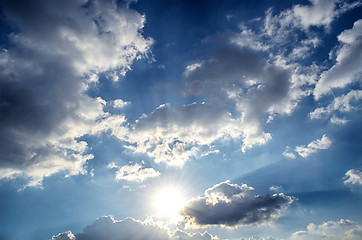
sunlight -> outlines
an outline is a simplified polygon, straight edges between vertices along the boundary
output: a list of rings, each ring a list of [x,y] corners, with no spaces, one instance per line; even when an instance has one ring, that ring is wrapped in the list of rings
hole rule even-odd
[[[154,202],[154,206],[158,214],[160,214],[165,217],[173,218],[179,216],[179,213],[182,209],[185,203],[185,201],[184,197],[182,193],[183,192],[178,189],[174,188],[166,188],[161,190],[155,195]]]

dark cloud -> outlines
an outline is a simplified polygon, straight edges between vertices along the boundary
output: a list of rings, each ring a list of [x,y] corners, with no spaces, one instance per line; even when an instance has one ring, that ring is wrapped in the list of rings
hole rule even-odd
[[[93,156],[85,154],[87,144],[77,139],[86,134],[94,134],[107,129],[118,126],[125,120],[120,116],[112,116],[113,120],[102,110],[106,102],[99,98],[91,98],[85,93],[91,84],[98,81],[97,73],[119,70],[119,74],[125,74],[136,57],[144,56],[153,40],[144,38],[140,32],[144,23],[144,16],[135,11],[119,6],[113,1],[50,1],[38,0],[30,2],[18,0],[1,2],[2,11],[6,19],[17,30],[8,36],[10,46],[0,52],[1,59],[0,64],[0,179],[13,177],[19,173],[30,178],[29,186],[40,185],[43,178],[59,171],[66,171],[68,176],[85,172],[83,165]]]
[[[192,225],[200,226],[205,225],[221,225],[231,227],[245,225],[258,224],[271,221],[279,217],[280,211],[285,209],[294,201],[293,197],[287,196],[282,193],[263,196],[255,195],[253,188],[244,184],[240,186],[236,184],[232,184],[228,181],[216,185],[211,188],[206,190],[204,196],[193,199],[186,205],[183,211],[186,220]]]

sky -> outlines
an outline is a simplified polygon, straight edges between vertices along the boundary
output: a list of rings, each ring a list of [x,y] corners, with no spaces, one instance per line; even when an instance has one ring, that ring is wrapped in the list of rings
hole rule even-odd
[[[362,84],[362,2],[357,0],[263,0],[257,1],[235,0],[153,0],[124,1],[102,0],[0,0],[0,240],[262,240],[333,239],[362,239]]]

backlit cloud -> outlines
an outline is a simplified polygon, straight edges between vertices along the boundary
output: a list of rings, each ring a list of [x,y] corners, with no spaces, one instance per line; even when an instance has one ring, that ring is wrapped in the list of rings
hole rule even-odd
[[[127,165],[120,167],[116,166],[113,162],[113,164],[107,166],[110,168],[118,168],[117,172],[116,173],[116,179],[120,180],[133,181],[140,182],[144,181],[149,178],[153,178],[159,176],[161,173],[157,171],[152,168],[143,168],[141,165],[137,163],[133,165]]]
[[[218,139],[237,138],[241,136],[241,125],[238,120],[233,118],[229,112],[221,108],[203,103],[201,104],[193,103],[195,104],[185,105],[175,110],[168,104],[162,105],[148,115],[143,115],[134,125],[128,135],[127,141],[131,143],[135,143],[135,146],[131,145],[128,148],[136,152],[143,153],[154,159],[156,163],[165,163],[170,166],[182,166],[193,157],[197,157],[199,151],[198,146],[209,145]]]
[[[9,178],[19,175],[29,178],[28,186],[40,186],[43,178],[64,170],[68,176],[86,172],[83,165],[94,156],[86,153],[87,143],[78,139],[88,134],[96,134],[112,128],[111,133],[119,136],[124,134],[125,129],[121,126],[125,120],[124,116],[118,115],[113,116],[103,110],[106,103],[103,99],[89,97],[86,93],[90,86],[98,82],[98,73],[116,70],[123,74],[129,70],[133,61],[146,55],[153,40],[143,37],[141,32],[146,18],[137,12],[116,4],[112,1],[93,1],[88,4],[84,1],[44,1],[40,0],[30,2],[18,0],[15,1],[3,1],[2,11],[10,22],[18,28],[18,32],[9,34],[10,48],[1,50],[0,73],[0,108],[1,114],[0,121],[1,143],[0,178]]]
[[[211,225],[218,225],[230,227],[257,224],[273,221],[280,216],[280,212],[288,207],[295,199],[282,193],[263,196],[255,195],[253,188],[244,184],[240,186],[236,184],[232,184],[228,181],[216,185],[206,190],[204,196],[192,199],[187,203],[182,212],[189,224],[193,227]]]

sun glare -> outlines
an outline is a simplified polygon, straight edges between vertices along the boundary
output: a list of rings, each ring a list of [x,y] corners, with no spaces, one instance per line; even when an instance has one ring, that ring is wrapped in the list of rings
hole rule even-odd
[[[172,188],[166,188],[168,189],[163,189],[157,193],[154,199],[154,205],[157,212],[158,213],[166,217],[174,217],[179,215],[179,213],[182,209],[185,203],[185,201],[182,193],[180,190]]]

